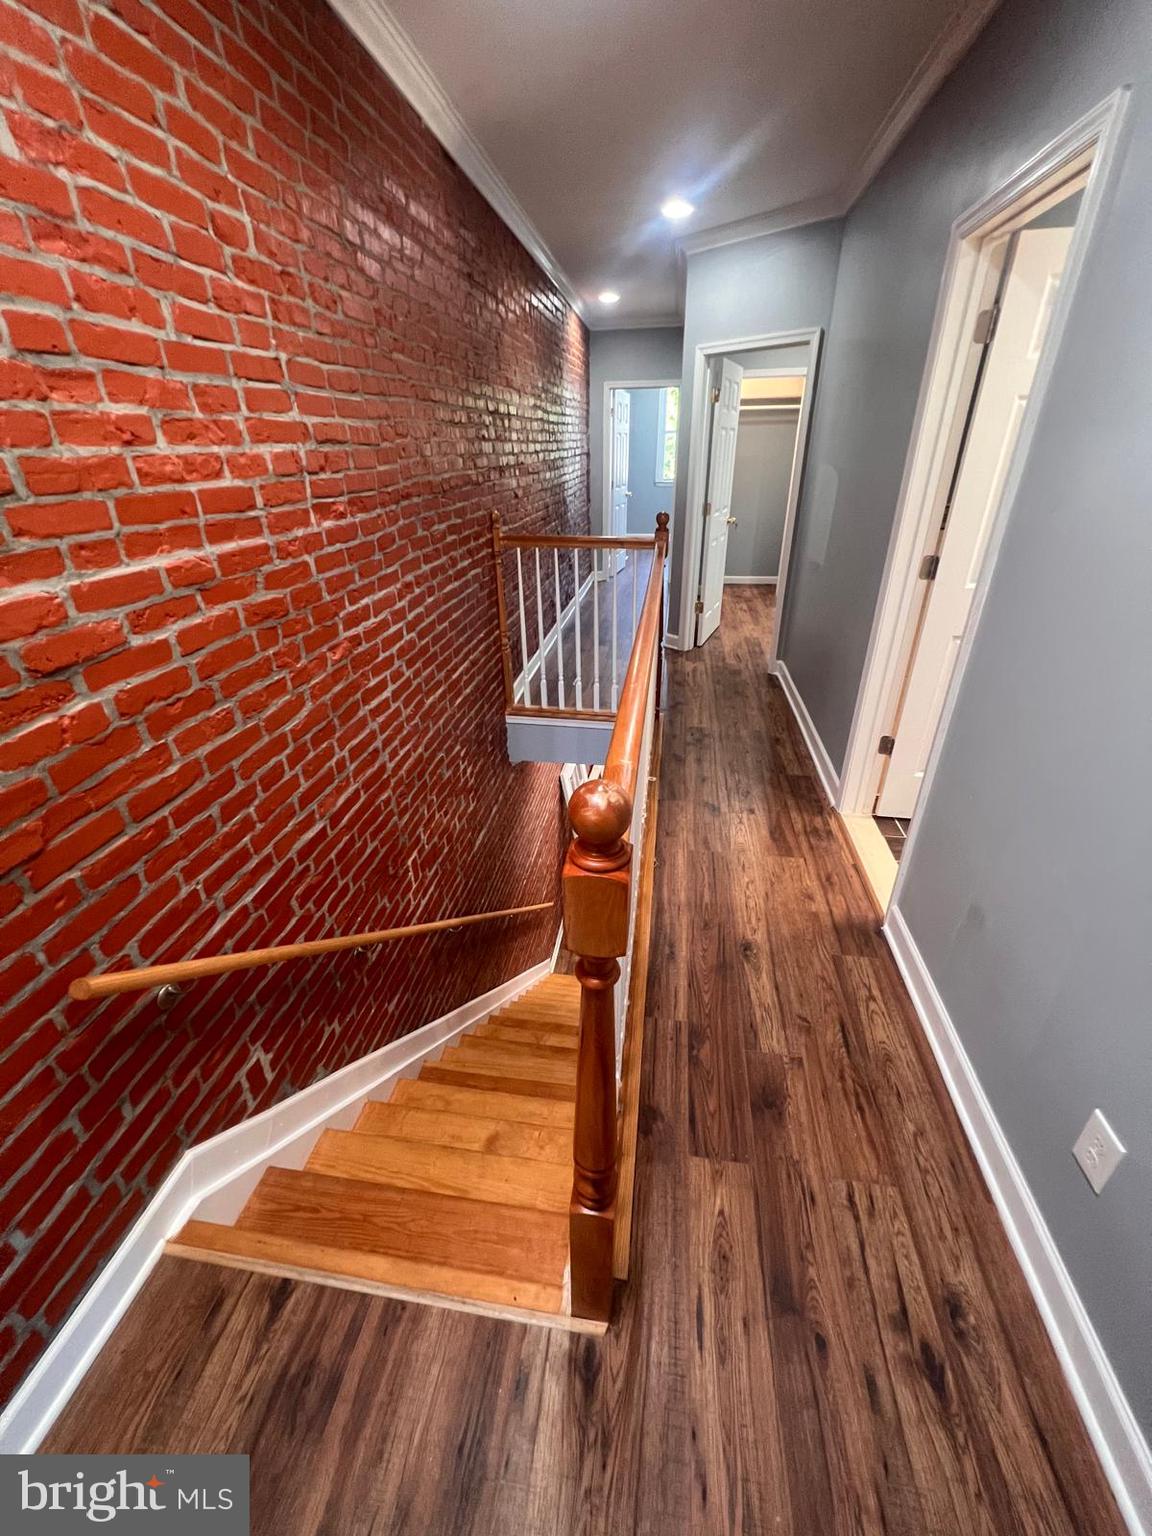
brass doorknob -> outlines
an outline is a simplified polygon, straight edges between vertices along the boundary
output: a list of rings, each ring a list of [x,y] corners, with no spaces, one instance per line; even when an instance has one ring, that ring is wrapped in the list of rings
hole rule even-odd
[[[738,521],[735,517],[729,516],[726,519],[726,524],[729,526],[737,526]]]

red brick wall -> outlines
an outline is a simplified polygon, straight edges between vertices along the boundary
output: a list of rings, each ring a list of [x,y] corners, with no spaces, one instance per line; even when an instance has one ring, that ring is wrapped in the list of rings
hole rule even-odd
[[[498,506],[508,525],[587,530],[585,331],[539,270],[320,0],[0,0],[0,321],[0,643],[0,995],[7,1001],[0,1036],[0,1379],[7,1396],[182,1150],[544,957],[556,929],[553,916],[203,984],[168,1016],[148,997],[98,1006],[63,1001],[69,980],[88,971],[543,899],[557,894],[561,824],[555,770],[506,763],[488,525]]]

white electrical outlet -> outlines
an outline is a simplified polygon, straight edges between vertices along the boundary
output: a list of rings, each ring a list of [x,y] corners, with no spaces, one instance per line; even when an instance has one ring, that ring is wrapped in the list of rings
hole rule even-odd
[[[1095,1193],[1099,1194],[1126,1153],[1125,1148],[1099,1109],[1095,1109],[1073,1148],[1074,1156]]]

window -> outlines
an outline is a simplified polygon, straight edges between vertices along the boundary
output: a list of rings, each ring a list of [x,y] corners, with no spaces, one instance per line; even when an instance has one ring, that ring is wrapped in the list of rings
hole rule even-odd
[[[656,474],[655,479],[657,484],[674,484],[676,473],[680,389],[674,387],[660,389],[658,424]]]

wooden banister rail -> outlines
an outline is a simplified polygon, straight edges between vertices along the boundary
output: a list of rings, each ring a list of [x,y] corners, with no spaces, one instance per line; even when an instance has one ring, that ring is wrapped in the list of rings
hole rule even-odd
[[[69,994],[77,1000],[97,999],[120,993],[178,984],[246,969],[348,950],[441,931],[460,928],[498,919],[551,910],[555,902],[535,904],[439,920],[390,929],[222,955],[79,978],[70,983]]]
[[[575,972],[581,991],[573,1155],[574,1175],[570,1215],[571,1305],[574,1315],[607,1321],[612,1309],[614,1232],[617,1183],[617,1100],[615,991],[630,941],[632,849],[626,837],[632,822],[654,673],[656,710],[659,706],[660,664],[668,517],[660,514],[655,553],[603,776],[580,786],[570,799],[569,816],[574,836],[567,853],[563,875],[565,944],[577,958]]]
[[[601,549],[605,550],[624,549],[651,550],[656,547],[656,539],[652,536],[623,536],[518,534],[499,533],[498,545],[508,548],[535,549]]]

